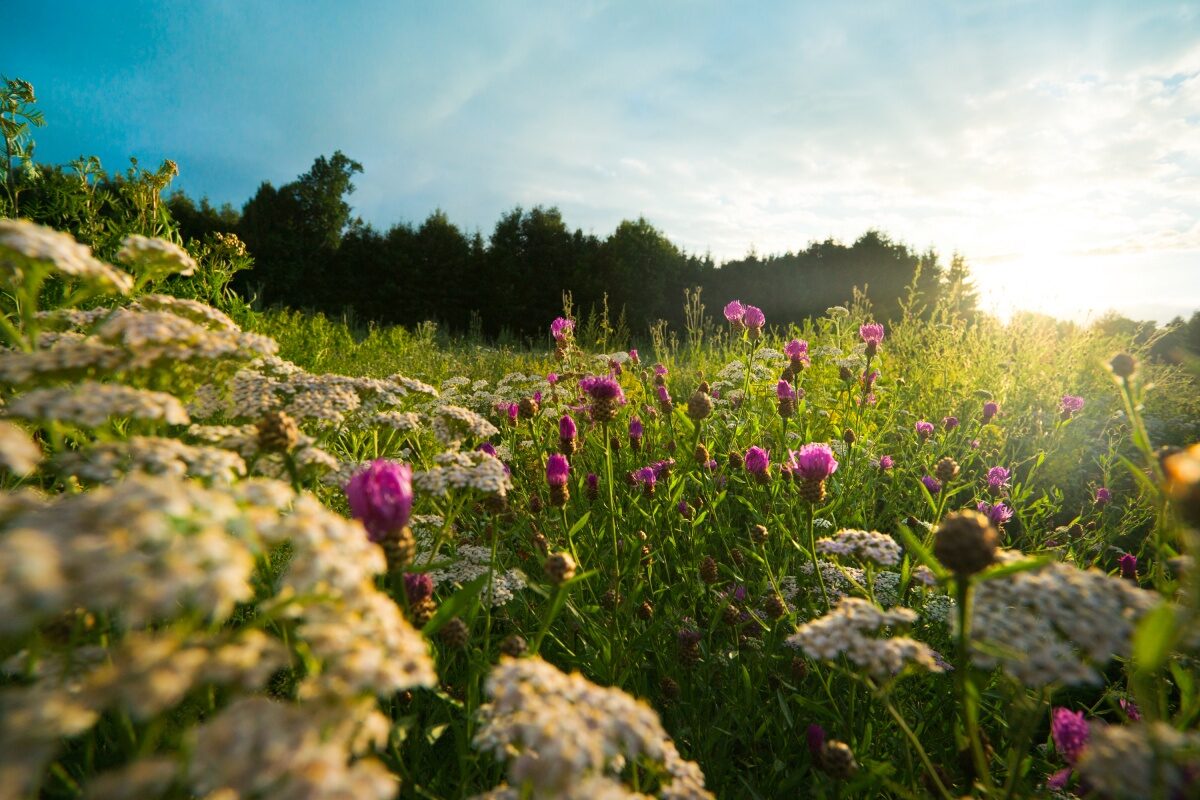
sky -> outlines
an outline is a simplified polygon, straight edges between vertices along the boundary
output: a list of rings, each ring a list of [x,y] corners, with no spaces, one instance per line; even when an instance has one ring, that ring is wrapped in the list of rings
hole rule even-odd
[[[831,237],[849,243],[872,227],[916,249],[964,254],[989,310],[1004,316],[1020,308],[1087,320],[1110,308],[1137,318],[1164,320],[1200,309],[1200,2],[653,2],[368,2],[104,0],[26,4],[6,10],[6,40],[0,72],[32,82],[49,124],[36,132],[38,160],[51,163],[97,154],[108,169],[122,169],[132,154],[151,167],[170,157],[180,165],[178,188],[239,207],[263,181],[286,183],[338,148],[364,165],[351,200],[357,214],[378,227],[421,220],[440,207],[459,227],[488,235],[501,214],[517,206],[557,206],[570,226],[605,237],[621,220],[644,216],[680,247],[721,260],[798,250]]]

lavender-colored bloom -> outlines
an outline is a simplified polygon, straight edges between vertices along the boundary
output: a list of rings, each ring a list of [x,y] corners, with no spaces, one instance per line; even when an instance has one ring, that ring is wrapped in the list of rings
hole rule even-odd
[[[630,362],[636,365],[640,364],[640,359],[637,348],[633,348],[628,351],[628,355]]]
[[[723,311],[725,318],[732,324],[739,326],[743,324],[743,318],[747,308],[738,300],[734,300],[726,304]]]
[[[802,479],[810,481],[824,481],[838,469],[838,463],[831,448],[827,444],[817,443],[811,443],[803,446],[797,451],[791,453],[791,466],[794,472],[798,473]]]
[[[657,398],[659,402],[665,405],[671,403],[671,398],[665,385],[660,385],[656,387]]]
[[[574,439],[577,435],[577,426],[572,417],[568,415],[564,415],[559,421],[560,439]]]
[[[505,409],[507,415],[510,422],[516,424],[519,414],[519,405],[516,403],[508,403]]]
[[[660,376],[666,376],[668,372],[667,368],[661,363],[656,363],[654,367],[654,371],[655,375]]]
[[[413,503],[412,470],[409,465],[383,459],[374,461],[364,469],[352,476],[345,488],[346,495],[353,517],[362,521],[371,541],[380,542],[388,535],[403,528],[408,523]]]
[[[1064,789],[1068,784],[1073,771],[1072,767],[1068,767],[1059,770],[1048,777],[1046,783],[1047,788],[1052,789]]]
[[[629,426],[629,436],[634,439],[640,439],[644,434],[644,426],[639,417],[635,416],[630,419]]]
[[[756,474],[765,473],[769,466],[769,452],[757,446],[752,446],[747,451],[744,458],[744,464],[747,471]]]
[[[717,470],[718,466],[718,462],[714,459],[710,458],[704,465],[707,470],[711,472]]]
[[[987,473],[986,479],[989,490],[994,493],[998,494],[1007,488],[1011,475],[1011,470],[1001,466],[996,466],[989,469]]]
[[[489,442],[483,442],[477,446],[476,450],[498,459],[498,454],[494,445]]]
[[[989,422],[998,414],[999,408],[998,403],[992,401],[984,402],[982,416],[982,420],[985,424]]]
[[[969,446],[973,449],[978,449],[981,445],[981,440],[977,438],[970,441]]]
[[[1072,395],[1063,395],[1060,401],[1060,410],[1064,418],[1069,418],[1079,411],[1082,410],[1085,404],[1084,398]]]
[[[579,387],[594,400],[616,400],[621,403],[625,402],[625,397],[620,385],[616,380],[607,376],[590,376],[580,380]]]
[[[599,479],[597,473],[588,473],[585,479],[585,483],[588,491],[593,492],[598,490]]]
[[[785,345],[784,350],[785,355],[790,359],[805,359],[808,352],[808,344],[806,340],[792,339]]]
[[[634,480],[652,487],[655,485],[658,479],[658,473],[653,466],[647,466],[638,470],[633,473]]]
[[[1141,721],[1142,716],[1136,702],[1122,697],[1119,701],[1120,706],[1130,721],[1135,722]]]
[[[781,379],[777,385],[777,398],[780,400],[786,400],[795,401],[797,397],[796,393],[792,386],[785,380]]]
[[[877,370],[872,370],[869,372],[864,372],[861,380],[865,390],[870,390],[873,386],[874,382],[880,377],[880,372]]]
[[[932,496],[940,493],[942,486],[938,480],[932,476],[928,475],[924,475],[920,480]]]
[[[568,461],[564,455],[557,453],[550,455],[547,461],[546,470],[546,478],[548,486],[564,486],[568,478],[570,466]]]
[[[1000,527],[1012,518],[1014,511],[1003,502],[998,502],[994,504],[990,504],[986,502],[979,502],[977,505],[977,511],[987,517],[994,526]]]
[[[546,375],[546,380],[548,384],[553,385],[557,384],[559,377],[557,373],[551,372]]]
[[[1119,557],[1118,562],[1122,578],[1136,581],[1137,577],[1137,557],[1130,553],[1126,553]]]
[[[883,325],[879,323],[870,323],[860,326],[859,330],[860,336],[865,343],[870,344],[874,343],[877,346],[882,343],[885,334],[885,330]]]
[[[948,431],[957,428],[960,423],[957,417],[951,416],[943,417],[942,424],[944,429]]]
[[[814,759],[820,758],[826,738],[826,733],[820,724],[811,724],[807,727],[806,734],[806,742],[811,755]]]
[[[431,576],[427,573],[404,573],[403,580],[407,599],[410,606],[432,597],[434,586]]]
[[[678,513],[685,519],[691,519],[692,515],[692,510],[687,501],[681,498],[677,506]]]
[[[923,440],[930,438],[934,432],[934,425],[927,421],[921,420],[915,423],[915,430],[918,436]]]
[[[1098,506],[1106,506],[1111,500],[1111,492],[1108,488],[1102,487],[1098,487],[1095,492],[1094,502]]]
[[[892,456],[888,455],[882,455],[879,460],[879,469],[885,471],[891,470],[894,466],[894,460]]]
[[[561,317],[557,317],[551,324],[551,333],[554,339],[560,342],[570,337],[573,333],[574,325],[574,321]]]
[[[660,478],[676,466],[676,460],[669,458],[654,463],[650,467],[654,472],[656,476]]]
[[[692,627],[689,620],[687,627],[680,628],[677,634],[677,638],[680,645],[685,647],[697,644],[703,637],[702,633],[694,627]]]
[[[743,322],[747,328],[754,330],[761,329],[765,324],[765,315],[760,308],[747,304],[744,308]]]
[[[1074,712],[1062,707],[1054,709],[1052,713],[1051,732],[1056,750],[1066,763],[1072,766],[1076,764],[1090,738],[1090,727],[1082,711]]]

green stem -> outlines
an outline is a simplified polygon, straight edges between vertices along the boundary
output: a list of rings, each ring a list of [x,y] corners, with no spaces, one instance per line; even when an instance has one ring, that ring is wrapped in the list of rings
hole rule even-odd
[[[831,603],[822,572],[819,566],[815,544],[815,527],[814,522],[815,510],[814,503],[808,502],[808,517],[807,521],[809,550],[814,570],[816,574],[825,606],[826,614],[831,610]]]
[[[970,640],[970,623],[972,610],[973,588],[968,576],[959,575],[956,580],[956,589],[959,618],[955,682],[959,697],[961,717],[975,772],[976,781],[982,781],[986,791],[989,795],[993,786],[979,728],[979,712],[975,688],[971,675]]]

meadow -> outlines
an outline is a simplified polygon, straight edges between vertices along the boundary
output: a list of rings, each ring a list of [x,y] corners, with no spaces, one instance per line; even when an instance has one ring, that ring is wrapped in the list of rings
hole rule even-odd
[[[436,326],[367,328],[300,311],[254,311],[222,291],[241,244],[233,236],[190,249],[139,234],[125,237],[109,264],[67,234],[24,221],[0,220],[0,281],[6,294],[0,358],[0,798],[527,798],[1016,797],[1183,798],[1200,794],[1197,588],[1194,565],[1200,496],[1200,411],[1194,375],[1146,356],[1149,345],[1041,316],[961,318],[951,306],[916,311],[914,296],[884,325],[861,294],[799,326],[775,326],[754,306],[689,293],[683,329],[658,326],[634,349],[608,323],[565,308],[533,346],[445,336]]]

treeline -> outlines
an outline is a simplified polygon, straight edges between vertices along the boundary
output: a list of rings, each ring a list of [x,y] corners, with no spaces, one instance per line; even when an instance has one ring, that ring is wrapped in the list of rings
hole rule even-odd
[[[265,182],[239,213],[227,206],[219,209],[176,192],[167,203],[184,236],[199,238],[212,230],[227,229],[238,233],[256,259],[256,269],[241,276],[241,288],[266,303],[338,312],[351,308],[358,318],[409,326],[431,318],[454,330],[476,329],[485,334],[536,332],[561,311],[563,292],[570,291],[578,308],[585,312],[605,304],[637,331],[658,319],[682,325],[684,290],[699,286],[713,302],[735,297],[762,307],[773,324],[797,321],[849,300],[855,287],[866,289],[881,319],[895,317],[912,284],[925,307],[949,299],[966,316],[976,311],[966,263],[957,256],[945,267],[934,252],[917,253],[871,230],[849,246],[829,239],[800,251],[762,259],[754,255],[718,266],[710,257],[685,253],[645,219],[623,221],[604,239],[569,227],[557,208],[517,208],[501,216],[488,235],[463,230],[437,210],[418,225],[402,222],[382,231],[354,217],[348,198],[361,165],[338,152],[316,160],[309,172],[278,188]]]

